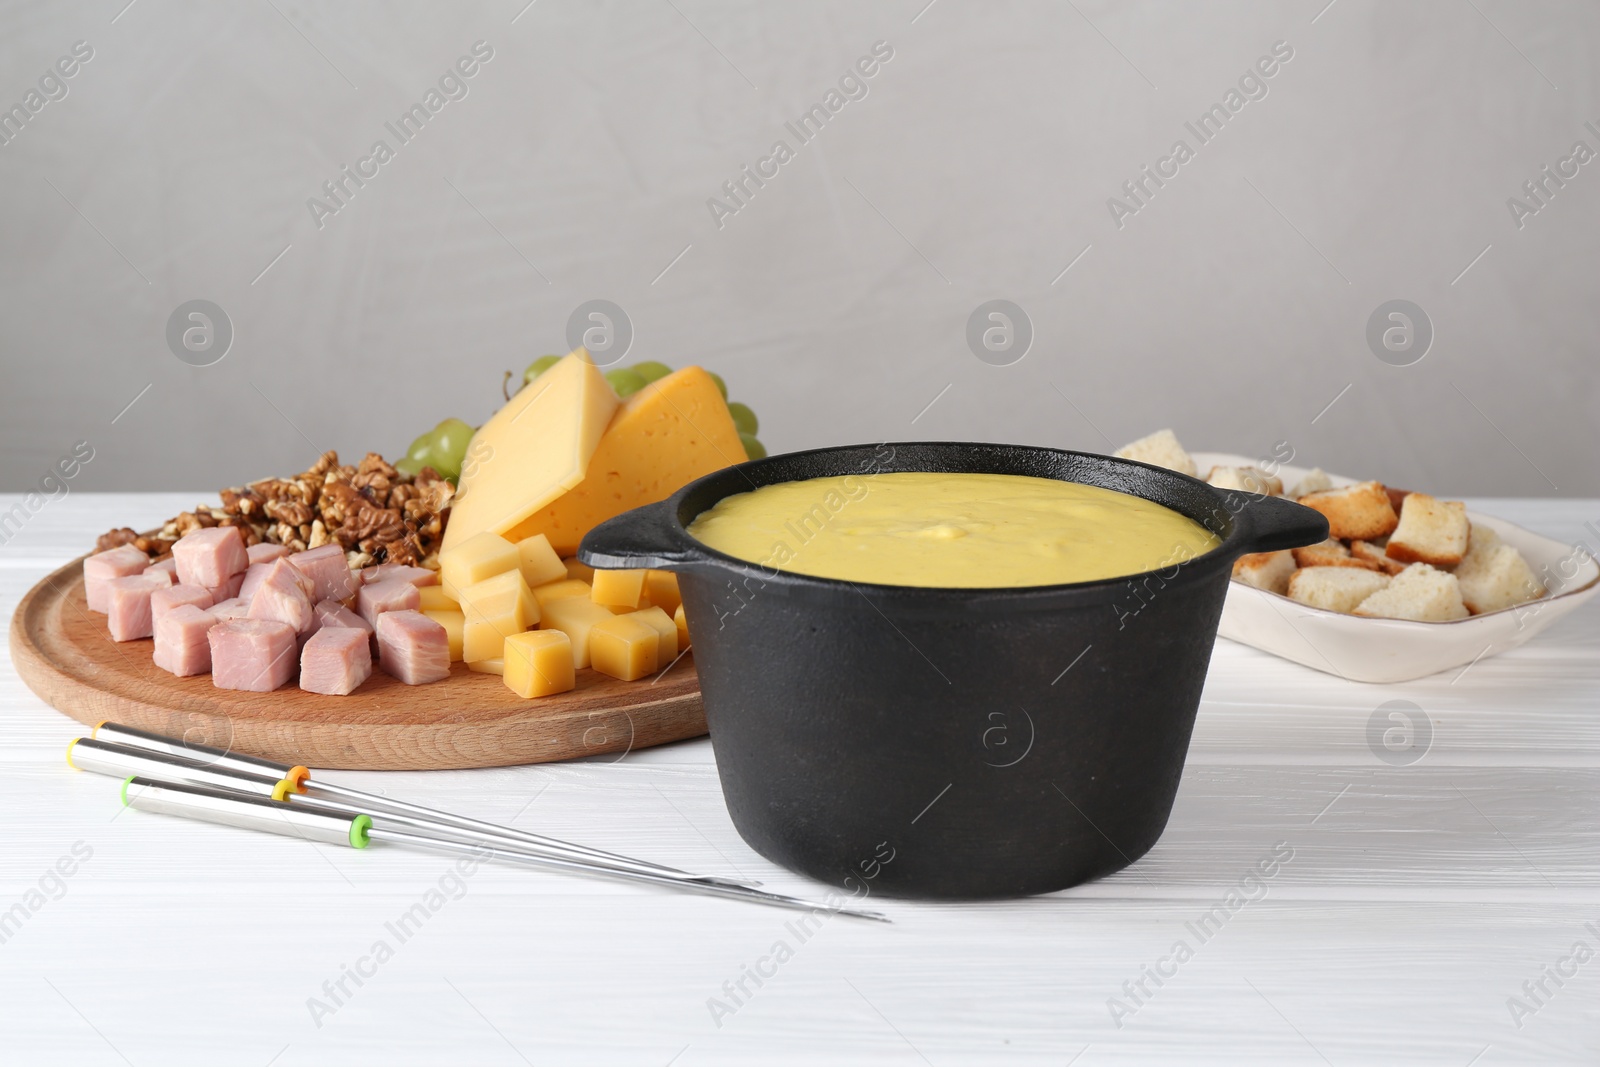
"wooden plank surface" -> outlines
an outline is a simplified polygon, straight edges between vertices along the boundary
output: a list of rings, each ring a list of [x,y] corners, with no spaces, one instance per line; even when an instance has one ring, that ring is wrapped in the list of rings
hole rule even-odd
[[[65,770],[60,752],[80,728],[0,672],[0,804],[4,804],[0,913],[26,897],[77,841],[93,852],[0,946],[0,1060],[8,1062],[325,1064],[455,1063],[800,1064],[1439,1064],[1451,1067],[1600,1062],[1600,956],[1517,1019],[1507,1006],[1582,941],[1599,951],[1600,821],[1600,611],[1589,606],[1520,649],[1451,674],[1386,687],[1344,682],[1224,641],[1217,644],[1186,772],[1166,834],[1147,858],[1111,878],[1048,897],[975,906],[884,902],[892,927],[830,919],[802,943],[781,911],[489,867],[444,887],[441,906],[402,944],[387,928],[449,874],[442,858],[333,849],[136,813],[118,814],[114,782]],[[758,858],[737,838],[723,806],[709,744],[704,739],[569,763],[450,772],[343,772],[337,780],[685,867],[747,874],[783,892],[816,893],[817,887]],[[105,501],[78,495],[52,505],[0,553],[0,604],[9,612],[26,589],[136,504],[158,518],[196,499],[190,494]],[[1366,740],[1372,713],[1395,698],[1415,702],[1431,721],[1432,744],[1414,764],[1386,764]],[[1600,501],[1473,501],[1473,506],[1576,544]],[[383,940],[395,952],[327,1015],[307,1005]],[[794,952],[729,1015],[707,1006],[782,941]],[[1194,954],[1137,1005],[1125,992],[1182,937]],[[1243,884],[1251,897],[1203,944],[1188,929]],[[1282,841],[1294,854],[1257,893],[1244,879]],[[1137,1009],[1116,1022],[1112,997]]]

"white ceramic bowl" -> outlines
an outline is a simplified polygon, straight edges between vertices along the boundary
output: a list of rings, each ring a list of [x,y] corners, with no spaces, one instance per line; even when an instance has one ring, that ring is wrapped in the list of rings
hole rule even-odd
[[[1550,589],[1543,598],[1507,610],[1441,623],[1366,618],[1314,608],[1236,581],[1230,583],[1218,635],[1346,679],[1376,683],[1402,682],[1457,667],[1519,646],[1600,592],[1600,564],[1585,551],[1492,517],[1469,512],[1470,521],[1488,526],[1519,551]],[[1194,453],[1201,478],[1214,466],[1263,466],[1262,461],[1223,453]],[[1271,472],[1281,478],[1290,492],[1308,469],[1284,465]],[[1335,487],[1359,480],[1330,474]]]

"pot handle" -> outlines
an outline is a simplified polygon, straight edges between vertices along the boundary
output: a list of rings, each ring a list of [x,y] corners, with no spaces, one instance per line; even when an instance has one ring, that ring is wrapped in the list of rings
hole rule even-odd
[[[1218,490],[1226,499],[1228,509],[1243,527],[1242,552],[1267,552],[1306,546],[1325,540],[1329,537],[1329,523],[1319,511],[1285,498],[1260,495],[1234,490]]]
[[[670,569],[698,561],[703,558],[678,525],[672,501],[662,501],[633,509],[603,522],[589,531],[582,539],[577,555],[581,562],[600,569]]]

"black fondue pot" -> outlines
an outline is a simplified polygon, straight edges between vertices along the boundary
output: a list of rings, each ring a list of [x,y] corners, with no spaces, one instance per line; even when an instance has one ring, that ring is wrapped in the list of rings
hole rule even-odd
[[[1243,554],[1307,545],[1327,538],[1328,524],[1318,512],[1284,499],[1220,489],[1160,467],[1099,455],[1038,447],[951,443],[898,443],[813,450],[749,462],[702,477],[665,500],[610,519],[584,537],[578,558],[597,568],[663,568],[678,574],[717,767],[733,823],[752,848],[781,865],[852,892],[949,899],[1011,897],[1059,890],[1128,866],[1152,847],[1165,827],[1179,782],[1234,559]],[[1189,562],[1133,576],[1052,586],[979,589],[875,585],[788,573],[728,556],[697,541],[685,529],[721,499],[768,484],[854,474],[869,493],[874,474],[901,471],[993,473],[1034,476],[1098,486],[1155,501],[1201,523],[1223,540],[1219,547]],[[798,537],[832,514],[824,507],[794,527]]]

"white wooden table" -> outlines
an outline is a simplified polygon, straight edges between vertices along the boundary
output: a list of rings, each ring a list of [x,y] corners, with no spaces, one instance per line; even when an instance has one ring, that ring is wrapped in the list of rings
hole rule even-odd
[[[802,945],[785,927],[788,912],[511,869],[479,869],[403,944],[385,926],[440,885],[446,858],[344,851],[134,812],[120,816],[114,781],[67,770],[62,750],[81,729],[0,670],[0,915],[22,903],[0,950],[0,1063],[139,1064],[896,1063],[963,1064],[1467,1064],[1600,1063],[1600,959],[1572,957],[1576,942],[1600,954],[1600,612],[1592,604],[1521,649],[1457,673],[1384,688],[1346,682],[1219,641],[1182,786],[1165,836],[1145,860],[1112,878],[1048,897],[979,906],[885,902],[894,926],[834,918]],[[737,871],[799,895],[821,889],[759,859],[735,834],[722,804],[708,741],[700,740],[600,761],[471,772],[338,774],[339,780],[689,868]],[[25,590],[112,525],[149,526],[204,498],[199,494],[75,495],[47,504],[0,551],[0,602],[8,616]],[[1420,704],[1433,722],[1432,749],[1410,766],[1381,761],[1367,745],[1367,723],[1377,705],[1397,697]],[[1480,500],[1471,505],[1597,551],[1600,501]],[[1188,929],[1278,845],[1293,857],[1204,942]],[[715,1020],[707,1004],[782,939],[794,952],[734,1013]],[[336,1001],[324,987],[358,964],[370,974]],[[77,849],[70,878],[49,874]],[[1181,963],[1169,955],[1180,938],[1193,950]],[[369,956],[380,940],[393,950],[380,964]]]

